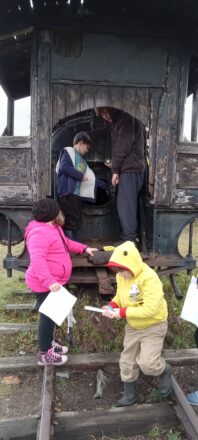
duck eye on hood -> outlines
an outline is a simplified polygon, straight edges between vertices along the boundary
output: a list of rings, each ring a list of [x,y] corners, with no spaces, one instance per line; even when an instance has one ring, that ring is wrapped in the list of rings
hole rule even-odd
[[[109,261],[108,265],[109,267],[113,266],[117,266],[121,268],[121,267],[126,269],[133,273],[134,276],[136,276],[141,272],[143,263],[141,256],[133,242],[128,241],[116,247]]]

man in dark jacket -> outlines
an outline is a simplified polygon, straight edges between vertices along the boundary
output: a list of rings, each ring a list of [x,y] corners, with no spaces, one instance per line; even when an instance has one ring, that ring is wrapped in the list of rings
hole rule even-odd
[[[143,185],[145,164],[144,153],[144,128],[141,122],[123,111],[111,108],[103,107],[99,107],[97,110],[97,114],[112,124],[111,130],[112,150],[112,163],[111,167],[112,171],[112,184],[114,187],[118,184],[117,203],[117,208],[122,230],[121,237],[122,241],[136,241],[137,233],[137,203],[138,195]]]

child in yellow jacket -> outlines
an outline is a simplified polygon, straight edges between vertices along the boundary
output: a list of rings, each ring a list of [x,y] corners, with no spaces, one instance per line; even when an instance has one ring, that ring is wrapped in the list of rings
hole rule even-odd
[[[141,257],[133,242],[128,241],[115,248],[107,266],[117,273],[116,279],[117,283],[117,293],[107,306],[104,306],[103,316],[112,319],[116,319],[121,318],[126,319],[127,323],[125,327],[124,348],[121,354],[120,363],[120,368],[121,378],[124,384],[124,397],[118,401],[114,406],[126,406],[136,404],[136,384],[139,374],[139,368],[145,375],[159,376],[159,388],[163,396],[167,397],[172,392],[171,375],[171,368],[165,361],[161,354],[164,340],[167,330],[167,306],[161,282],[156,272],[143,262]]]

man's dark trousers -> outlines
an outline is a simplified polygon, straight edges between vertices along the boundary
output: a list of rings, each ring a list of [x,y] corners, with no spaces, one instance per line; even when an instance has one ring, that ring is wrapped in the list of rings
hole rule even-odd
[[[125,241],[128,240],[135,241],[137,236],[137,212],[138,196],[143,184],[144,180],[144,173],[127,172],[120,175],[120,179],[118,187],[117,200],[117,208],[122,230],[120,238]]]

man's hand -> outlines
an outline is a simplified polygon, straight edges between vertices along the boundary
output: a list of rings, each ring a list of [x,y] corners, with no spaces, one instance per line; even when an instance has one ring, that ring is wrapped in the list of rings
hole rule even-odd
[[[98,250],[97,248],[93,248],[87,247],[85,251],[85,253],[91,256],[93,256],[95,251],[99,251]]]
[[[120,179],[119,178],[119,174],[113,174],[112,177],[112,185],[115,186],[118,184]]]
[[[57,283],[53,283],[53,284],[49,286],[50,291],[58,291],[61,287],[61,285]]]

